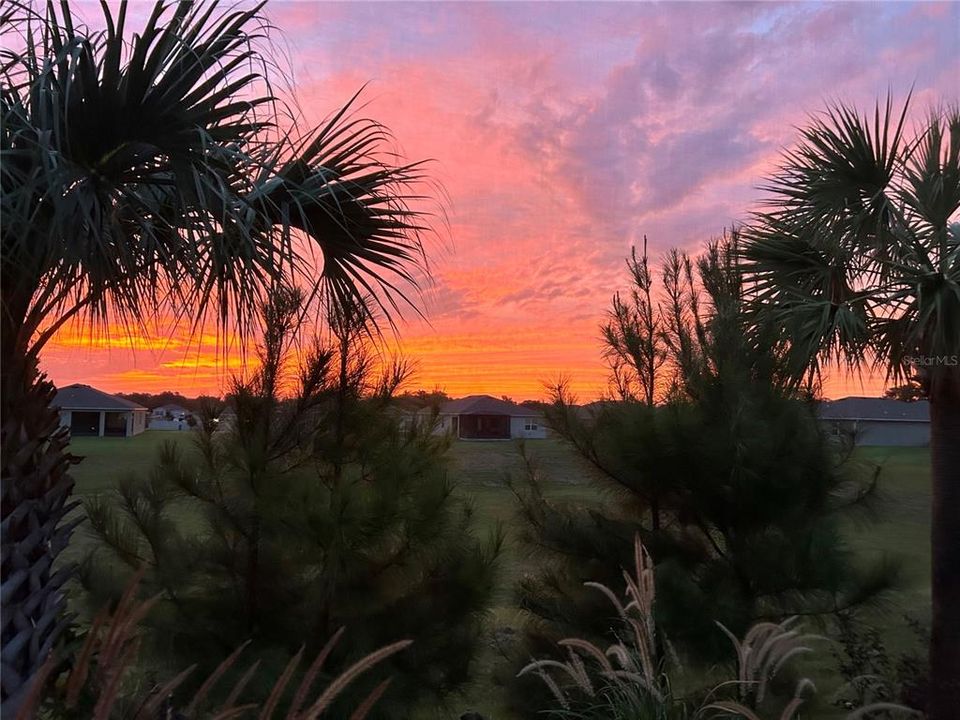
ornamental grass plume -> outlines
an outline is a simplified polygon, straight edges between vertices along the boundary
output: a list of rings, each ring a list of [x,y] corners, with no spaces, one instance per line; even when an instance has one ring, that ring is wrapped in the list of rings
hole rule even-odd
[[[319,690],[313,687],[326,661],[344,633],[343,627],[333,635],[306,669],[282,715],[278,713],[291,680],[301,667],[303,648],[292,657],[273,685],[270,694],[262,704],[242,702],[242,695],[259,668],[261,660],[254,660],[232,685],[221,703],[208,703],[207,698],[227,673],[234,668],[248,643],[244,643],[220,663],[186,702],[176,703],[174,694],[197,667],[192,665],[164,683],[155,685],[143,692],[124,693],[124,683],[133,676],[141,643],[138,628],[157,599],[137,600],[137,592],[143,572],[134,577],[113,611],[107,606],[96,615],[79,651],[68,661],[69,669],[53,683],[62,659],[52,653],[43,665],[37,681],[14,720],[29,720],[52,713],[54,717],[82,717],[91,720],[115,720],[122,717],[137,720],[173,719],[180,720],[238,720],[255,717],[259,720],[315,720],[322,717],[345,688],[384,660],[413,644],[410,640],[398,641],[366,655]],[[387,677],[372,689],[350,715],[350,720],[365,720],[392,681]]]
[[[556,643],[568,654],[565,662],[549,659],[536,660],[524,666],[518,675],[537,674],[558,702],[560,709],[549,711],[552,716],[585,720],[799,720],[801,710],[817,690],[809,678],[799,679],[792,697],[781,705],[770,690],[772,679],[783,675],[789,663],[799,656],[812,653],[811,641],[826,638],[801,632],[796,616],[777,623],[763,621],[752,626],[740,640],[721,623],[716,623],[732,642],[737,658],[736,676],[699,695],[701,702],[675,694],[658,642],[654,617],[655,587],[653,562],[637,534],[635,538],[633,574],[624,571],[625,589],[622,597],[602,583],[585,583],[603,593],[615,608],[627,633],[604,650],[582,638],[565,638]],[[878,712],[887,717],[914,717],[921,714],[894,703],[872,703],[848,713],[847,720],[876,717]],[[661,640],[673,668],[680,665],[668,642]]]
[[[592,699],[597,698],[604,684],[624,689],[637,688],[657,701],[663,701],[669,690],[668,679],[664,673],[657,649],[656,627],[653,616],[655,597],[655,586],[652,561],[638,534],[635,538],[633,576],[624,569],[623,576],[626,586],[623,600],[605,584],[590,581],[584,585],[598,590],[609,599],[628,634],[628,641],[618,640],[604,650],[588,640],[577,638],[565,638],[556,643],[568,653],[566,662],[547,659],[533,661],[521,669],[518,676],[534,672],[541,678],[564,709],[571,709],[570,690],[574,689]],[[584,659],[592,660],[599,669],[597,674],[604,682],[599,684],[593,682]],[[571,680],[570,688],[564,689],[549,672],[557,670]]]

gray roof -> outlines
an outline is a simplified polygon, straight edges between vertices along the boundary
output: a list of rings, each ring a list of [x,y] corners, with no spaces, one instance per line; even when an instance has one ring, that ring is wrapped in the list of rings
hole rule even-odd
[[[146,410],[148,409],[128,400],[109,394],[84,384],[73,384],[59,389],[54,399],[53,406],[65,410],[94,410],[117,411]]]
[[[514,403],[498,399],[488,395],[473,395],[447,402],[440,406],[439,413],[445,415],[507,415],[517,417],[538,417],[542,414],[535,409],[521,406]]]
[[[824,401],[818,408],[819,418],[827,420],[856,420],[918,422],[929,422],[929,403],[925,400],[906,402],[885,398],[849,397],[833,401]]]
[[[180,405],[176,404],[166,404],[152,408],[152,411],[174,412],[191,413],[188,409]]]

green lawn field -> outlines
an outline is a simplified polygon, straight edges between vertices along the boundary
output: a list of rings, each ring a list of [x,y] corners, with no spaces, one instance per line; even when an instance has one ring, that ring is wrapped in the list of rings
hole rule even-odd
[[[69,451],[83,459],[71,471],[77,482],[77,490],[82,495],[92,495],[114,488],[118,479],[126,475],[142,473],[149,468],[162,444],[168,440],[189,448],[193,433],[186,431],[147,431],[137,436],[129,438],[111,437],[107,438],[81,437],[72,439]]]
[[[924,448],[861,448],[858,457],[882,465],[880,480],[881,496],[872,517],[851,521],[846,532],[851,549],[866,560],[884,555],[901,561],[902,575],[899,587],[883,607],[873,612],[876,623],[883,626],[891,648],[906,647],[912,637],[903,618],[905,612],[925,621],[929,615],[929,511],[930,491],[928,450]],[[507,477],[522,478],[525,471],[518,444],[506,441],[460,441],[451,446],[452,472],[462,495],[473,503],[481,532],[491,531],[499,524],[507,535],[499,591],[488,625],[490,637],[519,628],[523,619],[513,604],[513,587],[528,565],[515,540],[517,533],[516,500],[507,485]],[[73,469],[79,495],[88,496],[110,490],[122,475],[147,470],[162,442],[171,441],[189,447],[190,433],[149,431],[135,438],[77,438],[70,450],[85,459]],[[538,466],[547,497],[586,503],[601,503],[603,499],[589,482],[591,467],[571,450],[556,440],[528,440],[525,447]],[[472,709],[496,720],[510,720],[491,683],[492,668],[497,658],[492,639],[477,663],[474,683],[451,707],[427,716],[431,719],[457,717],[464,709]],[[830,670],[823,666],[810,669],[822,690],[831,686]],[[74,555],[87,540],[82,529],[76,533],[69,555]]]

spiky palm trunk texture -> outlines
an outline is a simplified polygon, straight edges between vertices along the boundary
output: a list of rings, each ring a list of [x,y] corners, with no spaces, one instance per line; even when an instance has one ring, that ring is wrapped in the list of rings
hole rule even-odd
[[[947,720],[955,718],[960,707],[960,378],[954,377],[952,382],[931,393],[932,565],[932,621],[930,650],[931,686],[928,713],[930,720]]]
[[[34,360],[13,356],[8,345],[3,354],[2,421],[2,519],[0,523],[2,562],[0,593],[2,600],[2,652],[0,715],[13,718],[66,623],[62,586],[70,573],[66,567],[54,569],[54,562],[67,543],[74,523],[64,521],[66,515],[76,504],[68,501],[74,485],[67,471],[73,459],[67,451],[69,436],[67,428],[60,427],[58,413],[51,406],[56,391],[54,385],[40,373]]]

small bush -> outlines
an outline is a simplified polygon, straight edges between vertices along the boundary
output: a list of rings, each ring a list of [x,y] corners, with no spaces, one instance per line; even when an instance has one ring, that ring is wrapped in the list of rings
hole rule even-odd
[[[910,652],[895,657],[890,653],[877,628],[860,621],[855,613],[840,613],[837,618],[837,639],[841,647],[834,652],[838,671],[844,683],[834,702],[837,707],[848,709],[879,702],[897,703],[921,712],[926,710],[929,676],[929,662],[925,653]],[[929,644],[929,631],[914,618],[904,617],[923,649]],[[879,720],[894,716],[890,713],[878,712],[870,717]]]
[[[583,638],[566,638],[557,643],[566,656],[566,660],[543,659],[530,662],[518,674],[538,676],[553,696],[556,704],[546,713],[554,718],[646,720],[728,719],[761,720],[796,720],[816,689],[810,680],[803,678],[796,683],[792,698],[783,701],[770,692],[774,680],[783,677],[796,657],[814,652],[811,643],[820,637],[801,633],[794,618],[778,623],[766,622],[754,624],[740,641],[719,623],[735,650],[737,675],[699,694],[700,700],[675,695],[669,667],[677,670],[676,661],[667,662],[669,655],[659,656],[654,610],[656,591],[651,560],[637,535],[635,542],[633,574],[623,571],[626,589],[622,600],[610,587],[597,583],[586,584],[606,597],[620,618],[621,639],[604,649]],[[917,713],[887,701],[855,706],[851,718],[898,718]]]

